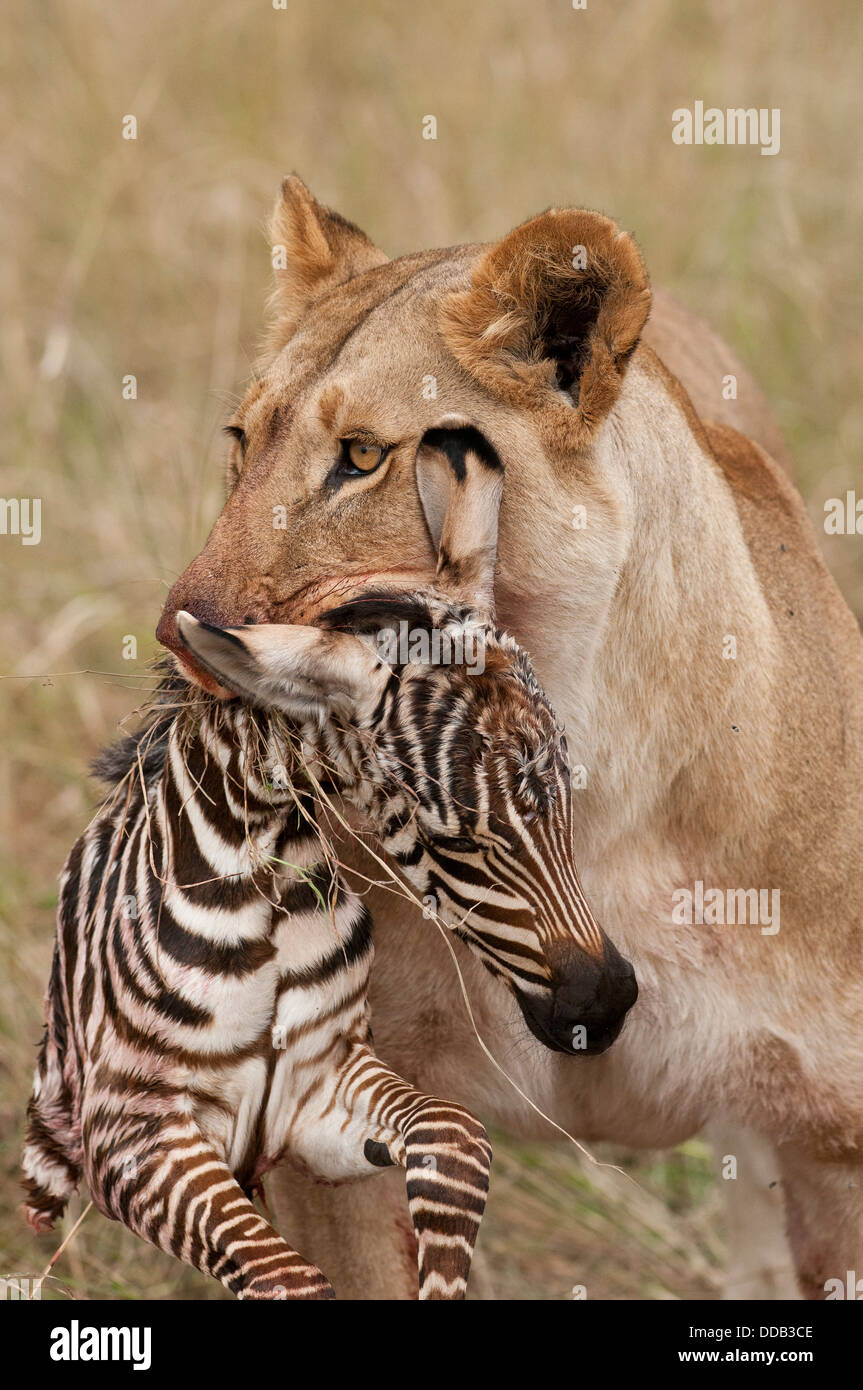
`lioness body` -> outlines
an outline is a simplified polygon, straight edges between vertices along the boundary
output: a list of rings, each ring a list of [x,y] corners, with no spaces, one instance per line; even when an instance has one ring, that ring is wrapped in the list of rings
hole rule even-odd
[[[612,939],[634,962],[642,995],[622,1036],[606,1056],[580,1064],[522,1046],[495,1049],[519,1084],[578,1137],[653,1146],[675,1143],[720,1117],[750,1126],[776,1146],[799,1282],[808,1297],[863,1261],[863,984],[859,858],[863,842],[863,648],[855,623],[824,567],[800,500],[782,472],[752,439],[780,451],[762,400],[732,359],[665,302],[653,330],[666,362],[651,351],[647,280],[633,244],[595,214],[550,211],[491,248],[466,247],[388,262],[363,238],[289,184],[273,231],[289,250],[271,347],[279,353],[242,408],[246,462],[205,550],[174,588],[159,632],[170,643],[172,614],[180,605],[220,621],[308,621],[336,593],[354,592],[370,581],[431,571],[435,485],[426,480],[424,438],[446,415],[465,419],[489,436],[505,465],[497,591],[500,618],[530,651],[587,777],[575,805],[575,848],[587,889]],[[373,904],[379,952],[372,986],[377,1042],[387,1062],[520,1132],[550,1133],[484,1059],[467,1022],[450,962],[433,936],[383,893]],[[779,891],[781,922],[742,925],[674,924],[675,894],[700,882],[710,889]],[[487,1042],[524,1033],[498,987],[465,958],[461,960],[477,1020]],[[391,446],[370,476],[342,478],[332,461],[337,442],[359,431]],[[317,1256],[347,1200],[358,1213],[369,1199],[361,1191],[306,1203],[311,1252]],[[358,1293],[364,1263],[386,1262],[387,1231],[373,1249],[347,1252],[342,1291]],[[586,245],[588,271],[570,273],[568,255]],[[288,509],[287,537],[269,523],[278,504]],[[369,1290],[396,1296],[399,1284],[378,1275]],[[738,399],[723,399],[722,376],[737,374]],[[672,371],[692,384],[691,400]]]

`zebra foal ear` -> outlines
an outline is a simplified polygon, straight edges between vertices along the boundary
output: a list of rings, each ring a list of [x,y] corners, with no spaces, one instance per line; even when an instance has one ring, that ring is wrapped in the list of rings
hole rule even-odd
[[[323,716],[334,711],[353,719],[377,701],[390,672],[368,644],[352,634],[299,625],[249,625],[224,629],[199,620],[182,610],[176,618],[179,635],[192,653],[225,687],[267,709],[278,709],[295,717]]]
[[[494,579],[497,554],[498,516],[503,487],[504,469],[496,450],[484,434],[468,422],[457,417],[447,417],[441,424],[428,430],[422,438],[417,456],[417,484],[429,532],[438,552],[436,586],[455,600],[468,603],[484,616],[494,617]]]

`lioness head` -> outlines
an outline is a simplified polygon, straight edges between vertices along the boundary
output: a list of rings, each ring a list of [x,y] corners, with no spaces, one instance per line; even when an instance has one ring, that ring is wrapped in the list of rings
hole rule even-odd
[[[276,276],[266,370],[254,382],[230,422],[229,497],[202,551],[172,588],[157,630],[158,639],[177,654],[188,674],[212,689],[215,683],[182,648],[174,617],[180,609],[223,627],[251,622],[308,623],[321,611],[373,584],[414,587],[434,574],[448,491],[448,475],[467,446],[495,450],[505,470],[499,582],[504,613],[507,592],[536,593],[552,570],[547,531],[567,525],[564,477],[578,476],[578,499],[607,518],[602,545],[614,552],[615,504],[586,460],[614,404],[649,310],[650,290],[639,253],[631,238],[598,213],[549,209],[490,246],[466,245],[388,260],[358,228],[318,203],[297,177],[286,179],[271,224]],[[520,518],[517,547],[508,542],[516,516]]]

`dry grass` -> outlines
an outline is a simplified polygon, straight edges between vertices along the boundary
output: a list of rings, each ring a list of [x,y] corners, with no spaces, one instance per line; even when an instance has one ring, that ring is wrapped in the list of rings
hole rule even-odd
[[[390,252],[493,236],[549,203],[579,203],[607,210],[637,234],[653,276],[709,316],[739,350],[767,389],[789,440],[812,517],[820,523],[825,499],[852,487],[863,446],[860,310],[859,7],[846,0],[753,7],[744,0],[640,0],[573,11],[566,0],[443,0],[415,11],[396,0],[291,0],[286,11],[225,0],[150,0],[144,7],[81,0],[19,7],[8,23],[1,111],[11,138],[0,170],[3,242],[19,254],[3,263],[0,368],[5,446],[0,495],[43,498],[43,542],[30,548],[0,536],[6,597],[0,610],[3,660],[0,905],[0,1272],[33,1270],[46,1260],[15,1214],[18,1147],[50,950],[58,867],[95,803],[83,771],[90,756],[149,689],[154,625],[167,586],[201,541],[220,501],[220,425],[254,354],[270,265],[260,228],[283,173],[296,167],[318,194],[364,226]],[[713,1297],[722,1257],[711,1156],[702,1145],[636,1165],[655,1202],[631,1209],[617,1191],[601,1191],[566,1151],[499,1144],[493,1200],[483,1242],[482,1276],[498,1297],[555,1298],[588,1281],[592,1296]],[[57,1271],[78,1297],[220,1297],[220,1291],[92,1215]],[[680,148],[670,141],[670,111],[695,101],[782,108],[782,153],[773,159],[746,148]],[[824,550],[851,604],[863,610],[863,546],[858,538],[825,538]],[[438,141],[420,139],[423,115],[437,115]],[[121,140],[121,119],[138,116],[138,141]],[[122,399],[122,377],[136,374],[138,400]],[[137,638],[138,659],[123,659],[125,636]]]

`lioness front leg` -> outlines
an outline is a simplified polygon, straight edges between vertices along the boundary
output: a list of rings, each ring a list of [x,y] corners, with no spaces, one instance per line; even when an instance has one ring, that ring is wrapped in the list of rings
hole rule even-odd
[[[714,1163],[723,1176],[719,1183],[724,1203],[728,1253],[723,1299],[730,1300],[772,1301],[798,1298],[785,1225],[778,1165],[773,1144],[755,1131],[729,1119],[720,1119],[708,1125],[707,1135],[714,1149]],[[735,1159],[734,1176],[725,1177],[725,1159]]]
[[[798,1284],[804,1299],[851,1298],[863,1297],[863,1158],[856,1162],[840,1162],[816,1155],[802,1147],[783,1144],[778,1150],[785,1199],[787,1226]]]
[[[395,1166],[365,1180],[334,1183],[322,1181],[288,1163],[282,1163],[266,1178],[266,1194],[276,1227],[291,1232],[293,1237],[328,1274],[340,1301],[414,1301],[418,1298],[417,1269],[417,1243],[405,1200],[404,1175]]]

